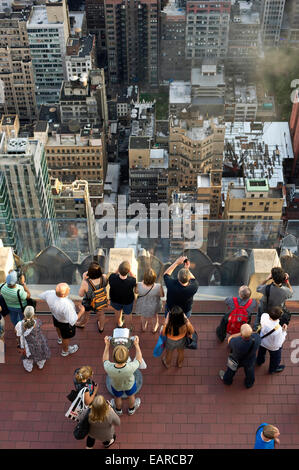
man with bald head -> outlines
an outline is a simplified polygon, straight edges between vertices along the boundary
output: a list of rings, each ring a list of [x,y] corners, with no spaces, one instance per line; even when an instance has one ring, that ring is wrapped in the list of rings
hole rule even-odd
[[[244,367],[245,377],[245,384],[246,388],[250,388],[253,386],[255,379],[255,375],[254,371],[256,359],[256,354],[261,342],[260,334],[253,333],[251,326],[247,324],[243,324],[239,333],[232,335],[228,338],[228,342],[230,350],[230,354],[228,359],[226,372],[220,369],[219,375],[220,377],[226,385],[231,385],[233,381],[233,378],[236,372],[240,367]]]
[[[236,305],[242,309],[244,309],[244,314],[247,315],[247,323],[250,324],[252,314],[257,305],[256,299],[251,299],[251,290],[247,285],[242,285],[239,289],[238,293],[238,297],[227,297],[224,302],[227,304],[229,311],[223,315],[220,323],[216,329],[216,334],[219,340],[222,342],[226,339],[227,329],[230,314],[236,309]]]
[[[42,293],[39,297],[47,302],[53,318],[53,323],[56,329],[58,336],[58,344],[62,344],[62,350],[61,355],[64,357],[74,353],[79,349],[77,344],[69,346],[69,339],[75,336],[76,328],[75,324],[78,320],[79,316],[77,315],[75,305],[68,297],[70,290],[68,283],[59,283],[54,290],[49,290]]]

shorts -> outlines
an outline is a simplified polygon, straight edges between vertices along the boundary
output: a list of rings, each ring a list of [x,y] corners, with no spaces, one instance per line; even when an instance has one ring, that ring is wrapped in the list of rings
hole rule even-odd
[[[118,398],[123,397],[121,396],[125,393],[128,396],[130,396],[136,393],[137,389],[136,380],[135,382],[131,389],[126,391],[118,391],[114,389],[112,385],[111,384],[111,389],[114,396]]]
[[[118,311],[123,310],[123,312],[125,315],[129,315],[132,313],[133,307],[134,302],[130,303],[132,304],[125,305],[117,303],[115,303],[111,301],[110,303],[111,307]]]
[[[75,336],[76,331],[76,327],[74,324],[73,326],[68,323],[62,323],[56,320],[56,319],[53,315],[52,317],[54,326],[60,330],[61,335],[62,339],[69,339]]]

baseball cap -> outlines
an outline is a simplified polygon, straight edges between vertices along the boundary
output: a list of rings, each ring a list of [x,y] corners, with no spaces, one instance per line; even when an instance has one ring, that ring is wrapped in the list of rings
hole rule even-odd
[[[6,281],[7,285],[12,286],[16,284],[18,279],[17,272],[15,271],[10,272],[7,276],[6,279]]]

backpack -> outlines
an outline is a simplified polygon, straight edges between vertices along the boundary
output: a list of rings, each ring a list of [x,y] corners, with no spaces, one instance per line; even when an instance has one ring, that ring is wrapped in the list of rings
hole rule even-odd
[[[107,288],[103,287],[96,288],[92,281],[88,278],[87,277],[87,281],[91,287],[93,291],[92,294],[92,298],[90,304],[94,312],[97,312],[104,308],[108,306],[108,300],[107,296],[106,289]],[[103,284],[103,280],[101,280],[101,285]]]
[[[234,297],[233,300],[235,307],[229,315],[228,320],[228,322],[226,330],[228,334],[234,334],[239,333],[242,325],[248,322],[248,314],[247,309],[252,303],[252,299],[249,299],[247,303],[243,306],[239,305],[236,297]]]
[[[79,421],[81,416],[81,414],[84,410],[88,408],[84,401],[84,395],[88,390],[89,389],[85,387],[81,389],[77,395],[77,396],[70,406],[65,415],[68,418],[75,421]]]

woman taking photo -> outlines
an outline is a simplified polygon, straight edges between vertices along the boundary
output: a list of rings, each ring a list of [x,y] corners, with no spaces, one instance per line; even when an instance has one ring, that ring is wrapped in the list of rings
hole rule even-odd
[[[110,447],[115,441],[116,437],[115,430],[114,426],[120,426],[120,419],[113,409],[109,403],[102,395],[97,395],[94,399],[89,409],[84,412],[84,416],[82,416],[82,420],[87,413],[89,413],[88,420],[89,424],[89,428],[88,435],[86,443],[86,449],[93,449],[96,440],[100,440],[103,444],[105,448]]]
[[[163,326],[162,334],[166,336],[166,343],[165,347],[166,353],[162,358],[162,362],[165,367],[170,368],[173,352],[175,350],[177,350],[177,367],[181,368],[183,364],[184,358],[184,351],[186,339],[186,335],[191,337],[194,332],[194,328],[180,307],[174,306],[168,314],[166,318],[164,328]]]
[[[78,315],[81,319],[75,325],[80,328],[84,328],[88,322],[90,313],[93,309],[91,303],[93,297],[93,293],[95,289],[104,288],[107,286],[107,276],[103,274],[100,265],[96,262],[92,262],[89,267],[87,272],[83,273],[83,279],[79,291],[79,296],[83,298],[81,307]],[[104,330],[104,325],[105,321],[104,308],[98,312],[98,318],[97,320],[98,330],[101,334]],[[79,316],[83,309],[83,313],[81,317]]]
[[[18,322],[15,327],[16,334],[20,339],[20,352],[22,353],[23,365],[27,372],[31,372],[33,368],[35,362],[40,370],[44,367],[46,360],[50,358],[50,350],[48,346],[46,338],[42,332],[41,329],[42,322],[40,320],[35,318],[35,312],[33,306],[27,306],[24,311],[24,319]]]
[[[152,330],[151,330],[154,335],[159,327],[159,320],[158,315],[162,309],[162,302],[160,298],[164,296],[164,292],[162,287],[160,283],[155,283],[156,277],[156,272],[150,268],[145,271],[143,280],[142,282],[138,282],[134,292],[138,294],[136,305],[136,314],[141,314],[141,325],[142,331],[146,331],[147,326],[149,320],[151,320]]]

